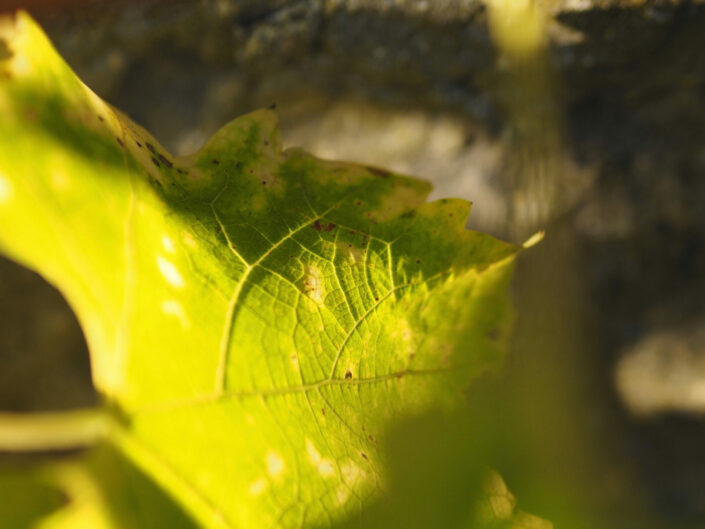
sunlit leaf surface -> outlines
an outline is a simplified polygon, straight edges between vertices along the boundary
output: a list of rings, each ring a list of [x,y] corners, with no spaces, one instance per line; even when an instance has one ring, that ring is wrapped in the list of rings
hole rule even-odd
[[[517,247],[464,228],[470,205],[458,199],[426,203],[429,184],[377,169],[320,160],[298,149],[282,150],[274,110],[262,110],[242,117],[225,126],[196,155],[174,158],[152,136],[88,90],[53,50],[43,33],[26,14],[0,24],[0,247],[13,258],[39,271],[63,291],[79,317],[89,343],[95,385],[115,412],[117,424],[111,441],[184,506],[203,527],[313,527],[331,525],[360,516],[361,508],[383,495],[388,486],[387,457],[379,443],[393,422],[457,400],[471,379],[500,363],[511,317],[506,288]]]

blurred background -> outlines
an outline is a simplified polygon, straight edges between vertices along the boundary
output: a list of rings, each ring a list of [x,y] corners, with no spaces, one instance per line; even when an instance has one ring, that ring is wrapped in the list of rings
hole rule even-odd
[[[276,102],[285,146],[302,146],[320,157],[362,162],[425,178],[436,186],[431,198],[461,197],[474,202],[468,226],[518,243],[544,228],[545,240],[522,254],[513,290],[517,311],[516,335],[505,372],[471,391],[469,399],[486,407],[488,425],[499,439],[496,464],[523,509],[555,521],[556,527],[705,528],[705,2],[680,0],[251,0],[0,1],[0,11],[24,7],[35,16],[76,73],[102,97],[148,129],[172,153],[195,152],[216,129],[238,115]],[[0,410],[9,411],[61,409],[94,404],[88,357],[80,329],[61,295],[33,273],[0,259]]]

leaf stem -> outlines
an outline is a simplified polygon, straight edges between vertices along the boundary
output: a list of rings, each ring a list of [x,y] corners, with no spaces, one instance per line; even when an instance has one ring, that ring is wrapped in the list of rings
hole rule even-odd
[[[84,409],[73,409],[64,411],[28,413],[0,412],[0,451],[11,452],[23,452],[46,451],[76,449],[94,445],[102,439],[110,428],[113,420],[106,408],[97,407]]]

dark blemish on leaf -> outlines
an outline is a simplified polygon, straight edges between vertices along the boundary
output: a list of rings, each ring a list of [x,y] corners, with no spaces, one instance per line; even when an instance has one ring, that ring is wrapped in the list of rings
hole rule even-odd
[[[416,264],[420,264],[421,261],[419,260],[421,259],[417,259],[415,260]]]
[[[375,297],[375,299],[374,297],[375,301],[379,301],[379,297]]]
[[[261,181],[262,185],[266,185],[268,183],[264,180]]]
[[[325,416],[326,412],[325,413],[325,408],[321,408],[321,411],[324,416]]]
[[[277,107],[276,103],[271,103],[273,104],[270,104],[267,108],[270,110],[275,110]]]
[[[362,204],[363,203],[359,200],[358,199],[355,203],[356,206],[361,206]]]
[[[138,148],[142,148],[142,144],[138,141],[135,140],[135,142],[138,147]]]
[[[116,140],[119,145],[124,148],[125,146],[124,142],[118,137],[116,137]]]
[[[160,167],[161,167],[159,161],[153,156],[152,155],[151,160],[155,166]]]
[[[499,328],[495,327],[487,332],[486,335],[487,338],[492,341],[498,340],[501,336],[501,331]]]
[[[411,218],[415,217],[416,213],[416,211],[414,210],[410,210],[408,211],[407,211],[400,216],[403,218]]]
[[[379,177],[384,178],[389,178],[392,174],[388,171],[373,167],[369,166],[365,168],[372,174]]]
[[[453,218],[452,217],[455,215],[453,213],[449,213],[449,217]]]
[[[399,379],[403,378],[404,374],[402,373],[396,373],[395,376],[398,380]]]
[[[415,352],[414,354],[413,352],[409,354],[409,360],[413,360],[415,356]]]
[[[235,165],[236,168],[239,169],[241,168],[241,163],[239,162],[238,161]]]
[[[264,143],[265,146],[269,146],[270,142],[267,140],[265,140]]]
[[[348,246],[348,248],[352,248],[353,246],[353,245],[349,243]]]
[[[316,220],[312,225],[311,227],[317,231],[329,232],[335,229],[336,225],[332,222],[327,224],[321,224],[320,220]]]
[[[368,456],[363,452],[360,453],[360,455],[364,458],[362,459],[368,460]]]
[[[98,118],[100,122],[104,122],[105,121],[103,117],[99,115],[98,114]]]
[[[160,161],[165,165],[170,168],[173,167],[173,163],[164,156],[165,155],[159,154],[158,156]]]
[[[362,427],[362,431],[365,432],[366,430],[366,429],[363,425]]]
[[[368,438],[371,442],[376,443],[376,442],[375,438],[372,435],[368,435]]]
[[[23,117],[29,121],[36,121],[38,117],[38,113],[36,109],[32,107],[28,107],[24,109],[23,113]]]
[[[249,174],[253,174],[254,173],[253,169],[249,169]]]
[[[218,165],[219,165],[220,161],[214,158],[213,157],[212,162],[213,164]]]
[[[0,61],[8,60],[13,57],[14,53],[9,47],[5,39],[0,39]]]
[[[177,168],[177,172],[180,174],[185,174],[186,172],[186,171],[180,168]]]
[[[148,149],[151,153],[156,154],[156,151],[154,147],[151,143],[147,142],[145,143]]]
[[[352,377],[353,376],[351,371],[349,370],[348,369],[345,373],[345,379],[351,379]]]
[[[223,231],[222,230],[220,226],[219,225],[216,229],[216,233],[219,234]]]

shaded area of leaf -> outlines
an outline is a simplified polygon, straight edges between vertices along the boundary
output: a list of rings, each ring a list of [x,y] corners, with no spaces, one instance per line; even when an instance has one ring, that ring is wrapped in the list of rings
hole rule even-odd
[[[384,494],[376,501],[362,509],[361,517],[341,523],[335,529],[386,529],[394,527],[409,529],[450,528],[477,529],[552,529],[552,523],[523,512],[517,508],[517,502],[500,476],[487,465],[499,457],[496,434],[492,425],[498,418],[482,409],[468,406],[449,411],[445,409],[438,409],[397,424],[383,440],[383,451],[388,462],[389,481]]]
[[[178,505],[171,500],[164,491],[111,446],[103,445],[85,453],[29,464],[20,468],[0,470],[0,519],[3,529],[74,529],[79,526],[94,529],[197,529],[197,527]]]
[[[53,512],[65,506],[68,502],[66,495],[56,486],[42,481],[34,475],[19,468],[0,469],[0,522],[5,529],[26,529],[33,526],[41,519]]]

